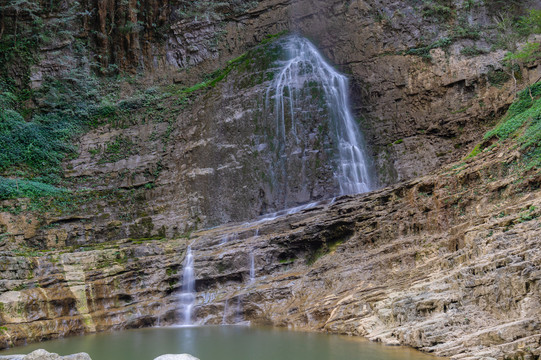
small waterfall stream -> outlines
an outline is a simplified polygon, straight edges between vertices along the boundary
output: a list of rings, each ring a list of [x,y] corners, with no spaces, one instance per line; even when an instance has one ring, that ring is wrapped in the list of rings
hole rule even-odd
[[[250,254],[250,270],[249,274],[250,278],[250,283],[253,283],[255,280],[255,260],[253,250]]]
[[[282,151],[286,144],[296,144],[300,148],[294,152],[300,152],[303,145],[299,144],[298,129],[303,115],[298,109],[301,91],[308,84],[318,84],[323,92],[322,96],[332,130],[337,153],[334,176],[339,188],[339,195],[356,194],[370,191],[373,186],[372,177],[369,170],[368,158],[364,150],[364,141],[358,125],[355,121],[350,109],[348,94],[348,79],[329,65],[311,42],[300,36],[294,35],[287,38],[284,46],[288,54],[289,60],[283,62],[272,84],[267,91],[267,107],[270,98],[274,99],[275,129],[276,134],[275,146]],[[302,168],[297,170],[304,171],[304,162]]]
[[[191,246],[187,247],[186,254],[183,272],[183,277],[182,292],[180,295],[180,300],[183,323],[182,325],[192,325],[192,312],[193,306],[195,302],[195,289],[194,262],[194,258],[192,252]]]
[[[229,299],[226,299],[225,301],[223,313],[222,318],[222,325],[227,325],[227,319],[228,309],[228,305]]]

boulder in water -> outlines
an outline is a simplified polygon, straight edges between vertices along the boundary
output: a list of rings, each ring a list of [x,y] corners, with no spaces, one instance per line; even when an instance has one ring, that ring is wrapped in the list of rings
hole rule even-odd
[[[80,353],[73,354],[65,356],[64,356],[59,359],[63,360],[92,360],[89,354],[82,352]]]
[[[65,356],[61,356],[54,353],[50,353],[43,349],[39,349],[34,351],[27,355],[14,355],[0,356],[0,360],[92,360],[87,353],[79,353]]]
[[[166,355],[162,355],[154,359],[155,360],[199,360],[199,359],[189,354],[164,354]]]
[[[43,349],[39,349],[32,352],[24,357],[23,360],[60,360],[60,355],[54,353],[50,353]]]
[[[23,359],[25,355],[0,355],[0,360],[23,360]]]

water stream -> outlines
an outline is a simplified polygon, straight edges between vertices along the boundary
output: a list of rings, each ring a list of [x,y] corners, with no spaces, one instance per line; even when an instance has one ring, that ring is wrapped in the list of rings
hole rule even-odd
[[[327,111],[338,153],[334,175],[339,188],[339,194],[328,194],[335,195],[357,194],[370,191],[373,186],[372,174],[369,169],[369,161],[364,149],[365,147],[361,132],[351,112],[348,96],[348,80],[346,76],[341,74],[328,64],[313,44],[302,36],[294,35],[287,38],[284,46],[288,54],[288,60],[283,62],[272,84],[267,91],[267,107],[270,103],[269,98],[274,99],[274,103],[276,146],[282,152],[287,143],[301,147],[297,128],[301,126],[302,115],[297,104],[303,101],[301,97],[301,90],[308,84],[314,83],[319,84],[323,93],[324,106]],[[281,177],[287,180],[288,176]]]
[[[250,278],[250,283],[253,283],[255,280],[255,259],[253,251],[250,254],[250,270],[249,274]]]
[[[183,280],[182,291],[180,295],[180,301],[183,323],[183,325],[192,325],[192,311],[196,296],[195,292],[195,288],[194,263],[194,258],[192,252],[191,246],[188,246],[186,253],[182,282]]]

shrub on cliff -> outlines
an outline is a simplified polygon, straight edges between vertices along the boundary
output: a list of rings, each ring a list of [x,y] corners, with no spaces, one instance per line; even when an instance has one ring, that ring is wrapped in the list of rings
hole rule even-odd
[[[526,156],[526,164],[528,169],[534,168],[541,168],[541,81],[520,92],[517,100],[512,104],[503,120],[492,130],[485,135],[485,139],[496,138],[500,140],[515,139]]]
[[[31,198],[56,195],[67,192],[67,190],[50,185],[32,181],[17,179],[12,179],[0,177],[0,200],[24,197]]]

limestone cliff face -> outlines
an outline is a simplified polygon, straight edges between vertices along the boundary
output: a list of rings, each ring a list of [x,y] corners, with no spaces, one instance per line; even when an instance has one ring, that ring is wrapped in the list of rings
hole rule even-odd
[[[196,16],[201,9],[191,9],[191,16],[180,17],[182,4],[167,3],[160,7],[144,1],[144,12],[122,12],[122,2],[101,3],[86,25],[100,59],[124,69],[140,69],[144,75],[142,83],[166,84],[172,81],[188,86],[197,82],[198,76],[226,66],[226,61],[239,56],[269,35],[285,31],[296,31],[312,39],[333,64],[349,75],[351,82],[351,98],[373,158],[380,187],[425,174],[466,154],[513,100],[514,87],[511,78],[506,78],[501,63],[505,51],[488,52],[471,58],[460,53],[466,46],[489,50],[494,9],[480,5],[470,8],[458,2],[449,3],[454,15],[444,20],[429,16],[430,9],[407,2],[341,1],[287,1],[270,0],[251,3],[250,7],[211,8],[215,16]],[[133,188],[153,184],[151,207],[166,215],[148,212],[157,230],[165,226],[169,235],[198,227],[252,218],[263,213],[332,195],[331,186],[320,179],[329,174],[329,169],[310,170],[314,184],[311,189],[293,194],[286,202],[271,196],[269,175],[254,154],[270,151],[260,149],[261,141],[256,133],[259,119],[265,116],[264,95],[267,79],[253,81],[258,76],[245,71],[231,73],[217,86],[189,104],[180,104],[170,101],[162,104],[159,118],[150,113],[143,116],[134,115],[130,121],[119,126],[111,122],[82,137],[79,159],[66,162],[68,176],[79,183],[88,182],[99,185],[98,189]],[[96,152],[121,139],[133,143],[133,148],[125,158],[115,161],[105,159]],[[538,64],[534,63],[520,70],[519,87],[536,80],[541,74]],[[136,20],[142,30],[120,31]],[[165,218],[175,218],[175,226],[166,223]],[[312,136],[313,127],[308,127],[304,136]],[[45,50],[43,64],[50,60]],[[330,166],[323,158],[317,163]],[[138,19],[128,19],[130,13]],[[536,5],[525,3],[524,8]]]
[[[467,58],[460,52],[466,46],[491,47],[483,38],[457,37],[445,47],[434,46],[442,32],[451,38],[459,16],[441,20],[426,17],[427,11],[415,2],[373,1],[297,1],[263,0],[244,8],[239,4],[213,9],[215,16],[197,17],[199,9],[183,7],[184,3],[141,1],[144,11],[134,12],[134,2],[111,1],[81,2],[91,15],[67,24],[82,28],[79,38],[90,39],[91,51],[104,73],[118,69],[143,73],[136,81],[164,85],[144,92],[154,100],[134,96],[132,84],[123,84],[121,93],[133,96],[116,104],[124,116],[107,118],[78,140],[79,158],[65,160],[65,175],[73,189],[89,188],[60,201],[42,204],[23,199],[3,201],[1,214],[0,347],[72,334],[179,322],[177,296],[181,287],[181,266],[187,244],[193,243],[198,292],[196,313],[199,323],[221,324],[226,303],[240,303],[241,313],[225,313],[226,322],[238,319],[363,336],[393,344],[403,344],[455,358],[481,357],[538,359],[540,355],[540,321],[539,174],[522,174],[515,164],[521,155],[502,145],[453,167],[444,166],[463,157],[513,100],[514,86],[509,78],[495,84],[493,75],[503,75],[501,50]],[[247,221],[261,214],[333,195],[332,168],[324,151],[332,141],[322,129],[317,89],[307,89],[306,109],[317,116],[307,117],[302,135],[310,143],[304,175],[313,180],[307,188],[293,187],[286,198],[270,181],[271,164],[278,159],[271,145],[273,115],[265,105],[266,91],[272,80],[273,61],[280,57],[279,42],[266,42],[267,35],[294,30],[312,39],[327,58],[351,78],[351,98],[375,162],[382,190],[355,197],[345,197],[275,221],[224,225],[206,231],[199,229],[232,221]],[[41,62],[33,68],[32,85],[39,88],[43,77],[89,62],[72,52],[74,39],[43,48]],[[467,11],[459,2],[452,2],[453,9],[469,21],[461,27],[490,28],[493,14],[483,5]],[[220,68],[221,80],[188,95],[181,90]],[[540,77],[540,65],[534,63],[517,71],[520,87]],[[253,255],[256,280],[250,280],[250,263]],[[69,60],[61,64],[54,60],[60,55]]]
[[[181,268],[186,246],[190,243],[194,254],[197,297],[194,316],[200,324],[245,321],[363,336],[386,343],[407,345],[454,358],[540,358],[541,347],[539,307],[541,300],[541,250],[539,240],[541,199],[539,174],[512,172],[520,155],[500,145],[468,161],[444,169],[440,172],[365,195],[343,197],[302,212],[273,220],[228,225],[193,233],[189,237],[176,240],[123,240],[69,251],[7,252],[2,253],[1,316],[3,327],[0,342],[4,346],[78,333],[162,324],[171,324],[180,322],[178,295],[182,286]],[[254,278],[249,274],[253,258]]]

